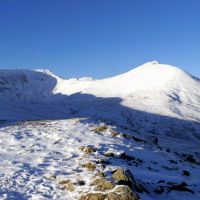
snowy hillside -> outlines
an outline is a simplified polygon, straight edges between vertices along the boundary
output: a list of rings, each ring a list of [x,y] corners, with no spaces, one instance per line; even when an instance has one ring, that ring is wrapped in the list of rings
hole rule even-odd
[[[149,112],[157,113],[165,115],[170,115],[178,117],[194,118],[198,115],[195,113],[200,111],[200,91],[199,89],[200,85],[200,81],[183,71],[177,68],[167,65],[163,65],[156,62],[151,62],[143,65],[124,74],[114,77],[102,80],[91,82],[85,81],[85,83],[78,81],[73,82],[65,81],[58,82],[55,93],[60,93],[70,95],[75,93],[92,94],[98,97],[118,97],[122,98],[123,105],[136,109],[141,110],[146,110]],[[64,87],[67,85],[69,87]]]
[[[63,79],[46,70],[0,70],[0,179],[0,199],[63,199],[100,200],[104,199],[113,200],[135,200],[139,199],[145,200],[170,199],[175,200],[190,199],[195,200],[200,199],[200,152],[199,148],[200,142],[200,80],[176,67],[166,65],[153,61],[138,67],[126,73],[106,79],[96,80],[89,77],[78,79]],[[117,175],[122,176],[125,171],[130,175],[123,180],[117,180]]]
[[[12,70],[8,71],[4,70],[0,70],[0,83],[1,99],[6,99],[6,101],[22,101],[27,103],[36,102],[46,103],[58,100],[66,102],[73,100],[78,101],[80,100],[91,101],[100,97],[109,99],[114,98],[119,99],[120,103],[126,107],[142,111],[181,118],[189,120],[199,120],[200,102],[200,80],[194,77],[178,68],[167,65],[160,64],[154,61],[145,64],[139,67],[121,75],[101,80],[94,80],[90,78],[74,79],[64,80],[54,75],[47,70],[28,71],[26,70]]]

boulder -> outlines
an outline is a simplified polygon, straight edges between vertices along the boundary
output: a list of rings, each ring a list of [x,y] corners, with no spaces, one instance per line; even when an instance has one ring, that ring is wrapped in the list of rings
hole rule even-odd
[[[109,192],[104,194],[105,193],[89,193],[81,196],[79,200],[139,200],[139,198],[137,194],[133,193],[129,187],[127,186],[118,186],[113,192]]]
[[[106,194],[106,196],[108,200],[139,200],[139,198],[137,194],[133,193],[131,189],[127,186],[120,186],[113,192],[109,192],[111,193]]]
[[[75,190],[75,186],[74,183],[70,182],[72,181],[70,180],[66,179],[68,180],[62,180],[58,183],[61,189],[65,189],[71,192]]]
[[[125,170],[121,168],[118,169],[113,172],[112,178],[116,181],[114,182],[116,182],[120,185],[126,185],[130,187],[133,191],[136,191],[140,193],[146,192],[147,194],[148,192],[145,188],[144,189],[142,185],[136,182],[131,172],[129,171],[131,170]]]
[[[78,149],[80,150],[86,154],[90,154],[96,152],[96,149],[92,146],[82,146]]]
[[[115,184],[110,181],[109,181],[104,178],[99,178],[95,179],[92,183],[92,185],[95,185],[95,190],[99,191],[103,191],[107,190],[112,189],[115,187]]]
[[[81,166],[89,170],[90,171],[94,171],[96,168],[96,164],[92,162],[89,162],[84,164]]]
[[[106,130],[107,130],[107,126],[103,125],[104,126],[100,126],[94,129],[94,132],[98,132],[96,133],[101,132],[102,132]]]

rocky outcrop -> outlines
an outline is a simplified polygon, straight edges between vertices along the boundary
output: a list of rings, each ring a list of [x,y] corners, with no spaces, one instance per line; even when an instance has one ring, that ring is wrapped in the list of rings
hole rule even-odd
[[[113,192],[105,193],[107,194],[101,193],[89,193],[81,196],[79,200],[139,200],[139,197],[134,193],[132,191],[128,186],[118,186]]]

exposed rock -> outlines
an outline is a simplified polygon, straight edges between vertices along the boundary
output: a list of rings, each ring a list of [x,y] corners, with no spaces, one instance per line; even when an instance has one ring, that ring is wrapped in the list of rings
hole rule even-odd
[[[102,159],[99,159],[95,161],[97,164],[110,164],[110,162],[106,160]]]
[[[105,200],[106,195],[102,193],[87,193],[89,194],[81,195],[79,199],[80,200]]]
[[[138,193],[143,193],[144,192],[149,193],[142,185],[135,180],[130,170],[126,170],[125,173],[128,178],[130,183],[131,183],[131,186],[130,187],[135,191],[140,192]]]
[[[120,186],[113,192],[109,192],[111,193],[106,194],[107,199],[110,200],[139,200],[139,198],[137,194],[133,193],[131,189],[127,186]]]
[[[139,200],[139,198],[137,194],[133,193],[129,187],[127,186],[120,186],[116,188],[115,191],[104,194],[102,193],[89,193],[81,196],[79,200]]]
[[[172,167],[166,166],[162,166],[163,169],[171,171],[174,170],[178,170],[180,168],[176,167]]]
[[[173,164],[178,164],[178,162],[174,160],[170,159],[169,162]]]
[[[152,144],[157,145],[158,145],[158,138],[156,136],[152,136],[151,140]]]
[[[180,191],[189,192],[193,194],[195,193],[189,188],[188,189],[188,185],[184,182],[180,183],[182,184],[177,184],[173,185],[169,188],[171,192],[173,190]]]
[[[170,153],[172,151],[168,148],[167,147],[166,152]]]
[[[190,175],[189,171],[185,170],[184,169],[182,175],[186,176],[190,176]]]
[[[96,149],[92,146],[80,146],[82,147],[78,148],[86,154],[90,154],[96,152]]]
[[[104,156],[109,157],[114,157],[115,156],[113,152],[107,151],[109,152],[105,152],[104,155]]]
[[[92,185],[95,185],[95,190],[99,191],[103,191],[107,190],[112,189],[115,187],[115,184],[110,181],[109,181],[104,178],[97,178],[99,179],[95,179],[92,183]]]
[[[195,164],[200,164],[200,163],[196,161],[196,159],[192,156],[194,155],[189,154],[187,155],[182,155],[185,157],[184,160],[185,161]]]
[[[118,136],[120,133],[112,130],[111,132],[111,136],[114,137]]]
[[[125,138],[132,139],[134,138],[130,135],[125,133],[122,133],[122,136]]]
[[[106,130],[107,130],[107,126],[100,126],[96,128],[95,127],[94,132],[102,132]]]
[[[130,161],[133,161],[137,163],[138,164],[144,163],[143,162],[141,159],[137,158],[136,158],[133,156],[131,156],[127,154],[124,152],[120,154],[119,158],[122,159]]]
[[[106,177],[107,175],[103,172],[99,172],[94,176],[102,177]]]
[[[125,171],[121,168],[118,169],[113,172],[112,178],[117,182],[124,181],[124,182],[128,182],[129,180],[125,173]]]
[[[175,164],[179,163],[177,161],[173,160],[169,160],[171,163]]]
[[[148,193],[148,192],[145,188],[144,189],[142,185],[136,182],[132,174],[129,169],[125,171],[121,168],[118,169],[113,172],[112,178],[120,185],[125,185],[129,186],[132,190],[142,193],[144,192]]]
[[[77,185],[81,186],[85,185],[85,181],[81,180],[78,180],[77,183]]]
[[[54,174],[48,174],[44,176],[47,177],[45,178],[52,180],[54,180],[58,177]]]
[[[161,194],[165,191],[163,186],[158,186],[154,191],[155,193],[160,194]]]
[[[89,162],[84,164],[83,163],[82,167],[86,168],[90,171],[94,171],[96,168],[96,164],[91,162]]]
[[[177,185],[177,183],[169,181],[168,180],[167,185]]]
[[[146,143],[146,141],[142,139],[136,137],[132,135],[125,133],[121,134],[122,136],[122,137],[129,139],[132,139],[136,142],[141,142]]]
[[[133,140],[135,140],[137,142],[142,142],[146,144],[146,141],[142,139],[132,136]]]
[[[157,182],[157,184],[164,183],[165,183],[165,180],[161,180]]]
[[[72,180],[62,180],[58,183],[61,189],[65,189],[71,192],[75,190],[75,185],[70,181]]]

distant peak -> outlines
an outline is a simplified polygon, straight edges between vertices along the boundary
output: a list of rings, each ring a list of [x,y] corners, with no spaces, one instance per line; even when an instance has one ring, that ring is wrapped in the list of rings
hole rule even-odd
[[[51,75],[54,73],[52,72],[48,69],[36,69],[33,71],[41,72],[46,74]]]
[[[48,69],[36,69],[32,71],[34,71],[39,72],[52,77],[62,79],[62,78],[56,75],[51,71]]]
[[[119,78],[119,77],[124,79],[123,81],[129,82],[131,81],[141,86],[139,88],[143,89],[147,86],[153,88],[157,88],[161,86],[163,86],[167,83],[171,84],[172,82],[176,82],[177,85],[179,81],[183,82],[183,80],[191,81],[192,76],[186,72],[181,69],[177,67],[165,64],[161,64],[157,61],[151,61],[137,67],[125,73],[118,76],[116,77]]]

